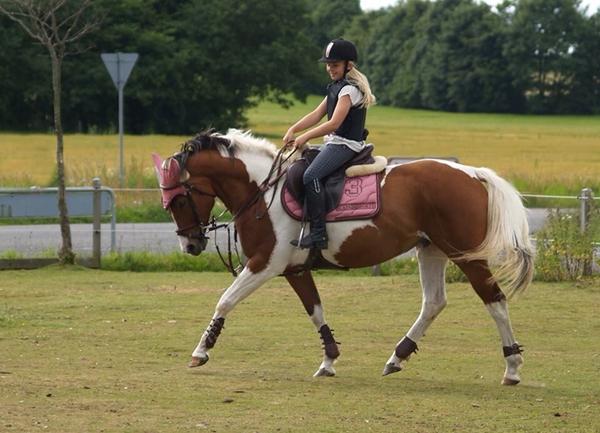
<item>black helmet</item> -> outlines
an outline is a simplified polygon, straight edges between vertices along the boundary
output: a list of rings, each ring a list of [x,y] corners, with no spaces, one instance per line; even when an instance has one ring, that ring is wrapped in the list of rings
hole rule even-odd
[[[321,62],[348,61],[352,61],[356,62],[358,58],[357,48],[352,42],[340,38],[333,40],[325,47],[323,56],[318,60]]]

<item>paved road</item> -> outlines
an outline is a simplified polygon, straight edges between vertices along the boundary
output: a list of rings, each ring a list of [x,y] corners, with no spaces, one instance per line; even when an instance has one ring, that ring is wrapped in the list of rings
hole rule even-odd
[[[179,251],[179,246],[174,223],[137,223],[135,224],[117,224],[115,248],[118,252],[139,251],[166,252]],[[7,251],[14,251],[29,257],[34,257],[44,253],[56,251],[60,245],[60,236],[59,225],[0,226],[0,254]],[[72,231],[73,245],[75,252],[83,256],[91,256],[92,242],[92,224],[72,224]],[[539,230],[545,222],[547,211],[543,209],[532,209],[527,212],[531,232],[533,233]],[[107,253],[110,249],[111,239],[109,224],[103,224],[101,244],[103,253]],[[221,251],[226,251],[227,234],[222,232],[216,235]],[[208,244],[207,251],[215,252],[214,242],[212,238]]]

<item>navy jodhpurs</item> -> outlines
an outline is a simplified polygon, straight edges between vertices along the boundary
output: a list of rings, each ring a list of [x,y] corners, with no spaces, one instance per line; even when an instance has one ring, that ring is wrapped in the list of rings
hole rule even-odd
[[[321,180],[332,173],[344,164],[353,158],[357,154],[353,150],[346,146],[341,144],[333,144],[329,143],[324,146],[316,157],[306,170],[303,176],[303,184],[306,186],[311,184],[316,180]]]

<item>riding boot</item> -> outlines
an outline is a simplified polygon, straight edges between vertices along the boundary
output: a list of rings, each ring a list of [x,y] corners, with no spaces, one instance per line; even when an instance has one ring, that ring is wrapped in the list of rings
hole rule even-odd
[[[325,216],[326,198],[320,180],[316,179],[311,183],[305,185],[305,197],[310,226],[310,233],[302,238],[298,244],[298,240],[291,240],[292,245],[297,246],[303,249],[327,249],[327,243],[328,239],[327,234]]]

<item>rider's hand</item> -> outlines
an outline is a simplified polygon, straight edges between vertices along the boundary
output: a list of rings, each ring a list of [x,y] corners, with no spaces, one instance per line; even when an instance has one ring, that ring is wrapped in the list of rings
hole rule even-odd
[[[295,138],[294,133],[293,131],[289,130],[288,130],[286,134],[284,136],[282,140],[284,144],[284,146],[288,147],[293,144]]]
[[[294,148],[298,149],[301,148],[305,147],[305,146],[308,141],[308,140],[304,134],[302,134],[296,138],[294,144]]]

